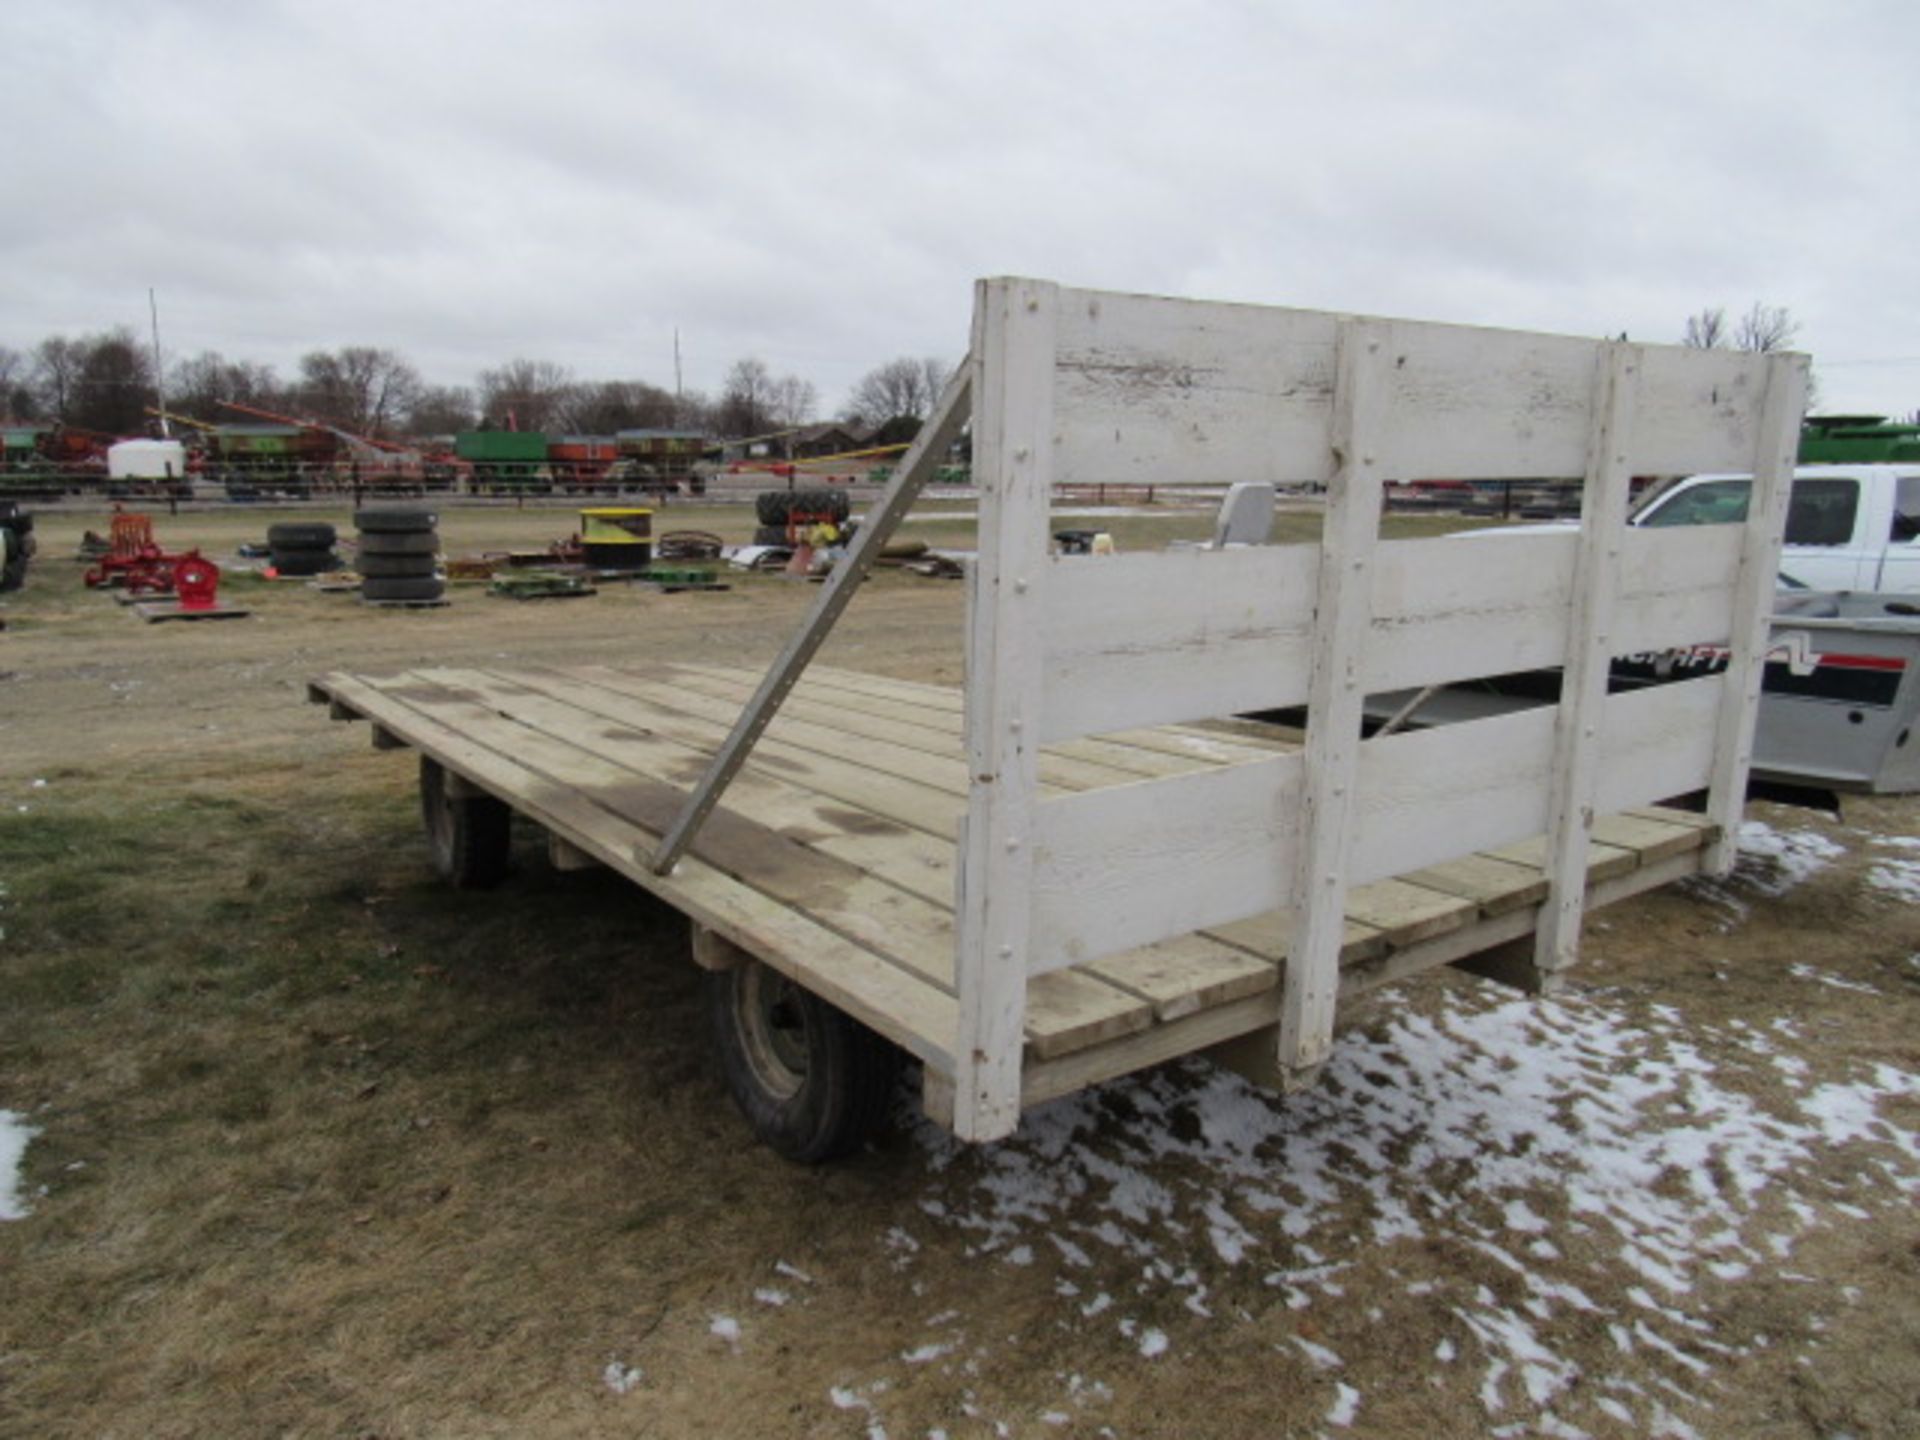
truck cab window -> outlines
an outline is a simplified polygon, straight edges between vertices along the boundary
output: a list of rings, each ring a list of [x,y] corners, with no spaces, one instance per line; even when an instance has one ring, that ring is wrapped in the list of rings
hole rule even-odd
[[[1849,478],[1801,478],[1792,483],[1785,537],[1787,544],[1809,546],[1842,546],[1852,539],[1859,502],[1859,481]],[[1735,523],[1745,520],[1751,483],[1745,479],[1714,480],[1678,492],[1651,511],[1638,523],[1648,527]],[[1911,534],[1920,534],[1920,479],[1914,480],[1911,492],[1903,489],[1901,511],[1913,517]]]
[[[1745,520],[1750,483],[1742,479],[1707,482],[1679,492],[1646,515],[1641,524],[1650,527],[1735,523]]]
[[[1787,544],[1814,546],[1840,546],[1849,543],[1853,537],[1859,498],[1859,483],[1851,479],[1799,479],[1792,484],[1785,538]]]
[[[1896,485],[1895,504],[1889,539],[1896,542],[1908,542],[1920,537],[1920,476],[1900,477]]]

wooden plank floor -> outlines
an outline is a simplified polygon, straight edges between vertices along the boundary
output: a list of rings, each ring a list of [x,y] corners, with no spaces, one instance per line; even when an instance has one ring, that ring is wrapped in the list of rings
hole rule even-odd
[[[631,669],[609,666],[420,669],[381,677],[333,673],[312,682],[312,699],[331,703],[335,717],[372,721],[376,743],[412,746],[821,994],[949,1076],[957,1012],[953,983],[954,834],[967,800],[959,691],[816,667],[807,673],[673,875],[651,876],[645,861],[759,681],[759,673],[716,666],[658,664]],[[1032,980],[1026,1026],[1029,1102],[1274,1023],[1288,917],[1275,912]],[[1343,996],[1526,933],[1545,890],[1538,843],[1465,858],[1351,891],[1343,953]],[[1246,729],[1170,726],[1073,741],[1045,749],[1039,767],[1045,793],[1056,794],[1259,760],[1280,746]],[[1692,872],[1711,827],[1695,815],[1649,809],[1598,821],[1589,872],[1591,903],[1605,902]]]

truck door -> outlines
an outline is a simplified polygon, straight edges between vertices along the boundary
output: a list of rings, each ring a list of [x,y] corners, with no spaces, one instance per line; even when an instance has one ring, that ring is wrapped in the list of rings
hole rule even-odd
[[[1856,477],[1797,477],[1792,483],[1780,573],[1814,590],[1849,590],[1872,586],[1876,582],[1881,545],[1879,536],[1865,534],[1866,524],[1861,483]]]
[[[1898,477],[1894,487],[1894,505],[1885,557],[1873,588],[1892,591],[1920,592],[1920,475]]]

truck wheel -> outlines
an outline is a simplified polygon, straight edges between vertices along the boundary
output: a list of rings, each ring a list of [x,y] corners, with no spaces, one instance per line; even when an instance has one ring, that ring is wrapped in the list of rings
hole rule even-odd
[[[884,1118],[891,1102],[898,1052],[892,1045],[759,960],[744,960],[730,969],[709,974],[707,981],[709,1012],[729,1091],[759,1139],[787,1159],[810,1165],[856,1150]]]
[[[509,872],[511,809],[499,799],[485,795],[453,797],[443,767],[424,755],[420,762],[420,790],[425,828],[435,869],[456,889],[485,889],[499,884]]]

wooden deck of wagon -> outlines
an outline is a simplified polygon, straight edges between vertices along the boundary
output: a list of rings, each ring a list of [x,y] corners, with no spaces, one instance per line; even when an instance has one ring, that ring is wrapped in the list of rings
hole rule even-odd
[[[840,670],[809,669],[688,854],[668,876],[653,875],[647,861],[754,689],[758,674],[702,664],[666,666],[416,670],[386,677],[326,674],[309,691],[338,718],[371,721],[376,745],[411,747],[550,832],[560,864],[603,863],[656,894],[700,927],[782,971],[922,1059],[934,1094],[955,1075],[955,837],[968,803],[961,692]],[[1289,917],[1276,911],[1032,977],[1027,986],[1021,1095],[1025,1104],[1274,1026],[1280,1012]],[[1347,895],[1340,986],[1343,1001],[1375,986],[1533,934],[1547,890],[1544,837],[1352,888]],[[1268,760],[1286,744],[1243,727],[1168,724],[1048,745],[1038,759],[1042,795],[1061,795]],[[1697,814],[1642,808],[1597,820],[1587,867],[1589,906],[1605,904],[1696,872],[1716,828]]]

